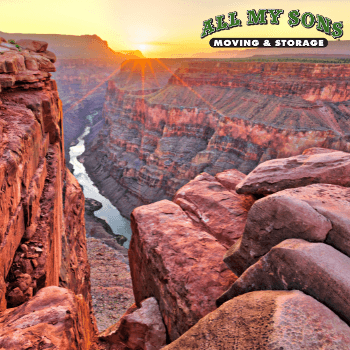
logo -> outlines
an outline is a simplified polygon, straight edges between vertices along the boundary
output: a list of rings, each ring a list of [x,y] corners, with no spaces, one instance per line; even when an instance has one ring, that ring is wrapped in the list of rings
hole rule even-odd
[[[269,38],[249,39],[216,38],[210,40],[210,46],[215,47],[306,47],[326,47],[329,42],[325,39],[320,39],[314,38],[310,39],[298,38],[279,38],[273,39]],[[288,13],[288,18],[287,23],[292,28],[300,25],[307,29],[310,29],[316,26],[316,30],[337,39],[343,36],[343,21],[334,22],[330,19],[321,15],[308,12],[304,12],[301,16],[299,10],[293,10]],[[225,30],[230,30],[238,27],[242,27],[242,22],[238,17],[238,13],[235,11],[228,13],[226,22],[224,14],[215,16],[215,24],[212,18],[203,21],[203,26],[201,36],[202,39],[217,32]],[[247,19],[246,26],[261,25],[279,25],[281,16],[285,13],[283,9],[259,9],[258,11],[254,10],[247,10]]]

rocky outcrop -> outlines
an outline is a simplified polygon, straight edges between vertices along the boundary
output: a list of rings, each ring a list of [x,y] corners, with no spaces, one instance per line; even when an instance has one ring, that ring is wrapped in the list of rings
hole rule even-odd
[[[291,238],[300,238],[315,242],[326,242],[346,254],[350,255],[350,188],[326,184],[316,184],[294,189],[287,189],[266,197],[255,202],[248,215],[248,219],[242,238],[225,253],[224,261],[238,276],[262,256],[266,254],[271,248],[286,239]]]
[[[91,341],[82,319],[82,315],[85,311],[79,296],[75,296],[73,292],[63,288],[51,286],[43,288],[31,299],[17,308],[13,309],[9,309],[0,314],[0,349],[40,349],[77,350],[90,349]]]
[[[286,189],[256,200],[249,194],[233,194],[235,186],[250,179],[255,174],[245,177],[234,169],[214,176],[202,173],[178,191],[172,203],[165,200],[135,209],[132,214],[133,233],[129,254],[135,299],[138,303],[151,296],[157,299],[171,344],[165,349],[281,349],[348,348],[350,331],[350,312],[346,301],[350,298],[349,271],[350,262],[349,239],[349,187],[326,183],[327,177],[315,178],[316,183],[300,187]],[[222,256],[230,269],[239,276],[228,290],[216,299],[217,310],[211,308],[211,299],[220,289],[210,290],[207,280],[208,275],[213,276],[215,262],[217,267],[216,272],[222,271],[221,258],[217,261],[219,250],[194,231],[208,233],[222,248],[226,244],[217,233],[224,233],[230,227],[237,233],[236,242]],[[345,153],[316,148],[304,152],[311,158],[310,164],[318,164],[317,171],[321,174],[328,172],[329,162],[312,162],[314,156],[327,160],[330,154],[333,166],[343,166]],[[266,163],[266,183],[272,183],[286,171],[291,173],[291,180],[302,170],[297,166],[294,174],[290,169],[273,171]],[[219,274],[221,286],[229,279],[229,275]],[[345,172],[339,172],[338,183],[344,185]],[[291,164],[296,157],[281,160],[282,164]],[[252,181],[251,189],[259,187]],[[196,309],[201,311],[200,317],[195,313]],[[171,320],[169,309],[174,314]]]
[[[226,249],[212,236],[200,227],[185,214],[177,204],[164,200],[159,202],[135,209],[132,214],[131,221],[133,233],[129,250],[129,259],[135,299],[138,306],[145,299],[153,296],[158,300],[160,309],[170,340],[173,341],[195,324],[204,316],[215,309],[215,300],[226,286],[235,280],[236,276],[227,269],[222,260],[223,255]]]
[[[126,349],[135,350],[139,349],[152,350],[158,350],[166,345],[166,332],[156,299],[152,297],[141,302],[141,307],[139,308],[134,304],[120,320],[117,325],[107,330],[100,335],[100,339],[104,340],[112,344],[116,344]]]
[[[103,112],[104,125],[96,137],[88,142],[84,157],[84,166],[100,190],[105,194],[124,216],[128,217],[135,207],[163,199],[172,199],[178,189],[203,171],[213,176],[217,173],[234,168],[246,174],[253,170],[259,163],[272,159],[295,156],[312,147],[324,147],[346,152],[350,151],[349,96],[348,82],[350,71],[347,64],[281,63],[200,61],[188,60],[171,76],[167,85],[155,91],[151,83],[147,89],[135,90],[134,84],[130,84],[129,91],[126,70],[109,83]],[[135,64],[124,65],[132,77]],[[161,62],[162,69],[172,70],[167,64]],[[156,68],[153,75],[158,76]]]
[[[84,197],[80,187],[75,178],[65,169],[62,105],[57,92],[56,83],[50,77],[55,68],[50,60],[40,54],[48,45],[31,41],[38,52],[27,49],[18,45],[0,55],[0,120],[1,130],[0,177],[1,185],[0,256],[0,306],[1,316],[10,314],[6,309],[16,307],[10,313],[17,316],[26,319],[25,311],[32,312],[22,303],[34,303],[46,293],[39,293],[46,286],[63,286],[67,289],[59,295],[69,299],[71,316],[62,316],[62,326],[53,327],[51,341],[55,345],[58,332],[73,332],[74,324],[79,324],[79,328],[74,337],[63,333],[61,341],[65,348],[89,349],[96,336],[96,327],[92,309],[90,290],[90,271],[87,259],[84,219]],[[32,346],[43,346],[38,339],[44,337],[46,333],[44,324],[35,328],[36,336]],[[52,308],[59,308],[58,299],[53,298]],[[6,342],[10,342],[10,332],[6,336]],[[56,289],[51,289],[51,295],[56,293]],[[43,307],[49,303],[43,299]],[[25,345],[18,342],[18,348]]]
[[[179,190],[175,195],[174,202],[180,206],[191,219],[205,227],[207,231],[219,241],[224,246],[228,248],[238,239],[241,237],[246,223],[248,211],[254,202],[254,198],[250,195],[239,195],[236,193],[228,190],[222,185],[212,176],[203,172]],[[217,178],[223,177],[219,174]]]
[[[266,291],[248,293],[230,300],[219,308],[202,319],[193,327],[181,337],[163,349],[171,350],[210,349],[240,350],[253,349],[266,350],[270,349],[299,350],[309,350],[326,348],[331,350],[347,350],[350,345],[350,328],[335,314],[321,303],[299,291]]]
[[[218,299],[218,305],[222,305],[226,301],[238,295],[257,290],[300,290],[313,297],[331,309],[350,325],[350,308],[347,301],[350,295],[350,275],[349,270],[350,262],[350,258],[327,244],[319,243],[312,243],[298,239],[290,239],[282,242],[274,247],[263,257],[255,264],[245,271],[241,277],[235,282],[229,290]]]
[[[267,161],[261,164],[255,169],[243,180],[236,187],[237,193],[268,194],[280,191],[284,189],[305,186],[314,183],[322,183],[333,184],[350,187],[350,178],[349,174],[350,166],[350,153],[339,152],[317,148],[313,148],[298,156]]]

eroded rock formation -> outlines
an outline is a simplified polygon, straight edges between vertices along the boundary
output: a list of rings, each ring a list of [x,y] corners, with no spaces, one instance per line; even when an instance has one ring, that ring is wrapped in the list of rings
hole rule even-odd
[[[213,176],[219,172],[234,168],[246,174],[252,170],[260,163],[266,160],[297,155],[311,147],[323,147],[343,151],[350,151],[349,135],[350,131],[349,117],[350,113],[348,80],[350,76],[349,64],[281,63],[202,61],[186,60],[177,71],[167,63],[158,63],[160,72],[169,71],[173,73],[167,85],[156,90],[156,84],[137,89],[127,80],[133,78],[141,60],[125,65],[125,71],[109,82],[103,114],[105,124],[96,137],[88,143],[84,156],[86,169],[99,188],[127,218],[135,207],[163,199],[172,199],[177,190],[198,174],[204,171]],[[144,67],[153,64],[144,60]],[[156,68],[153,75],[157,76]]]
[[[135,299],[139,304],[144,299],[153,296],[157,299],[171,344],[164,349],[283,349],[287,350],[324,348],[335,349],[348,349],[350,339],[350,313],[347,301],[350,295],[349,208],[350,199],[348,187],[342,186],[347,175],[346,170],[330,185],[327,176],[307,178],[295,158],[302,159],[305,155],[261,164],[259,175],[265,176],[263,183],[272,184],[287,173],[291,174],[290,188],[279,191],[257,200],[244,194],[229,195],[242,184],[249,181],[253,190],[259,187],[260,178],[252,173],[246,177],[235,170],[226,171],[213,177],[205,173],[199,175],[178,191],[173,203],[165,200],[137,208],[132,213],[133,234],[129,254]],[[314,166],[318,174],[327,174],[330,165],[342,167],[348,154],[317,148],[306,150],[305,173],[311,173]],[[221,267],[222,257],[231,270],[239,276],[228,290],[216,299],[217,309],[211,307],[211,299],[221,288],[209,288],[210,284],[220,282],[222,287],[232,277]],[[237,240],[229,250],[218,260],[219,246],[223,248],[226,244],[214,229],[221,227],[220,233],[225,233],[228,226]],[[304,178],[309,185],[295,188],[293,180],[299,185]],[[293,170],[280,164],[298,164]],[[314,162],[313,154],[326,161]],[[218,279],[212,278],[220,271]],[[171,309],[174,317],[169,317]]]
[[[40,319],[37,326],[30,322],[21,323],[18,339],[12,343],[10,333],[3,334],[3,348],[14,348],[24,346],[26,337],[35,349],[53,342],[54,348],[81,349],[89,349],[93,343],[96,336],[96,327],[92,309],[90,290],[90,269],[87,259],[84,217],[84,197],[81,189],[74,176],[65,168],[62,104],[59,98],[55,81],[50,79],[50,72],[55,71],[55,67],[49,58],[45,57],[47,43],[33,42],[23,43],[23,47],[14,45],[0,55],[0,119],[1,131],[0,178],[2,191],[0,195],[1,209],[0,232],[0,295],[1,327],[7,329],[6,322],[13,323],[17,319],[33,318],[33,314],[26,316],[34,304],[38,310],[42,307],[42,314],[48,313],[44,309],[52,303],[50,307],[57,310],[57,316]],[[59,300],[59,295],[66,300],[67,306]],[[34,338],[29,338],[29,333],[35,334]],[[17,307],[9,311],[5,308]],[[58,289],[58,285],[67,289]],[[55,339],[63,332],[60,339]],[[46,332],[47,326],[51,330]]]
[[[266,350],[270,349],[301,350],[309,350],[326,348],[332,350],[347,350],[350,345],[350,327],[335,314],[321,303],[299,291],[266,291],[248,293],[229,301],[202,319],[180,338],[163,349],[172,350],[208,349],[217,350],[238,350],[253,349]]]

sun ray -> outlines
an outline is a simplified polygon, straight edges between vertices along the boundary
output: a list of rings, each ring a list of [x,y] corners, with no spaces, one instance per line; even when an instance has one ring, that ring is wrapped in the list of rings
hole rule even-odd
[[[150,60],[146,62],[148,63],[148,64],[154,77],[159,88],[161,87],[158,80],[152,65],[152,60]]]
[[[72,110],[83,101],[100,87],[114,75],[120,70],[120,66],[111,73],[111,74],[100,82],[97,86],[92,89],[87,93],[80,99],[76,102],[67,110],[64,112],[66,113]]]
[[[225,117],[226,117],[225,112],[224,114],[221,110],[217,108],[211,103],[203,97],[196,91],[193,89],[183,80],[177,75],[173,71],[157,58],[155,59],[174,76],[181,84],[187,88],[212,109],[217,112],[221,115]]]

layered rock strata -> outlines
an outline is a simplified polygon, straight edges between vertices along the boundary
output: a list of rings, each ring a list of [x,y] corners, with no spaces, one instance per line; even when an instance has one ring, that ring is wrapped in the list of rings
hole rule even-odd
[[[350,151],[349,137],[350,131],[349,117],[350,113],[348,83],[350,75],[349,65],[289,63],[227,62],[210,60],[197,62],[185,62],[171,77],[167,85],[157,91],[140,91],[128,90],[127,85],[119,84],[118,78],[109,82],[103,114],[105,124],[96,137],[88,143],[84,156],[86,169],[98,187],[127,218],[135,207],[163,199],[172,199],[177,190],[198,174],[204,171],[213,176],[217,173],[233,168],[247,174],[260,163],[266,160],[297,155],[311,147],[323,147],[343,151]],[[128,67],[132,76],[133,68],[130,63]],[[124,75],[121,81],[126,82]]]
[[[90,269],[87,259],[84,217],[84,197],[80,187],[75,178],[65,169],[62,104],[59,98],[55,81],[50,79],[50,72],[56,70],[50,59],[38,54],[48,46],[41,43],[32,42],[34,48],[40,52],[35,52],[29,44],[18,48],[12,48],[0,55],[0,83],[1,87],[0,102],[1,148],[0,161],[1,179],[0,262],[0,312],[10,307],[18,307],[12,312],[23,317],[27,308],[19,306],[25,302],[30,303],[33,296],[39,295],[41,289],[50,286],[63,286],[70,290],[63,293],[74,295],[75,308],[74,319],[78,326],[77,340],[70,339],[78,349],[88,349],[93,342],[96,334],[96,327],[92,309],[90,290]],[[44,331],[45,326],[39,326],[38,330]],[[68,342],[66,348],[75,348]]]

